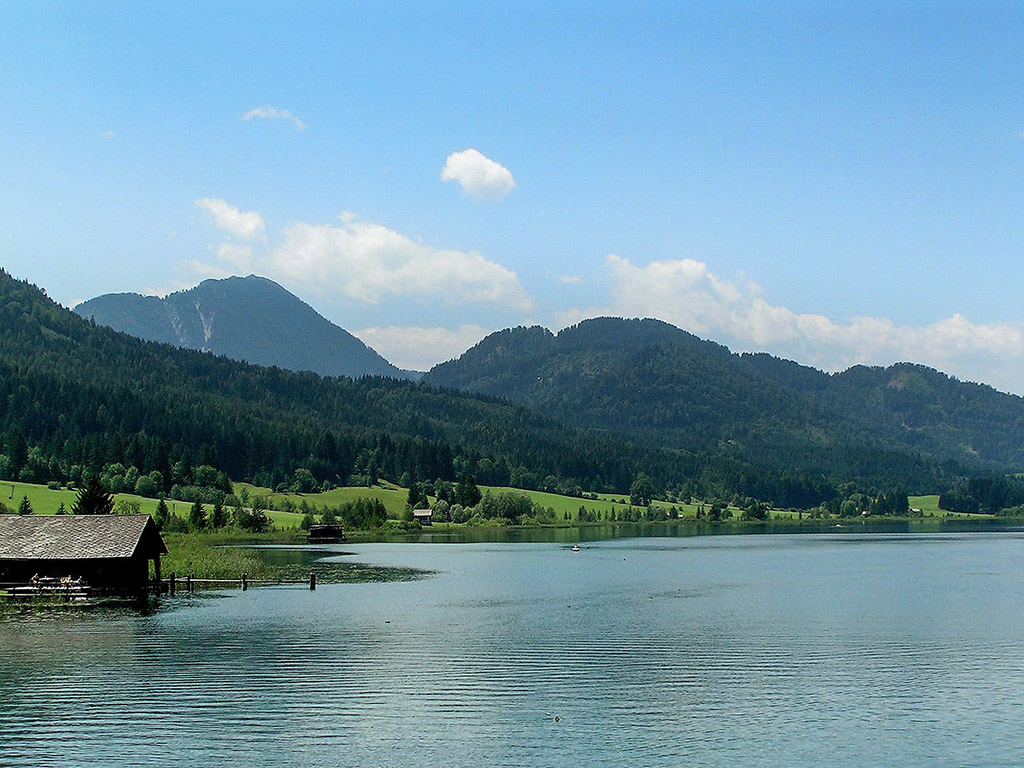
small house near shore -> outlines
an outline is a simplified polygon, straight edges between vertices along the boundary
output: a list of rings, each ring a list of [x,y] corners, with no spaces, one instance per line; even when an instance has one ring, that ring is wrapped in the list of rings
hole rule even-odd
[[[428,526],[432,524],[432,509],[414,509],[412,513],[414,520],[419,521],[421,525]]]
[[[81,579],[94,589],[120,593],[135,593],[144,591],[160,578],[160,557],[168,551],[150,515],[67,515],[51,516],[29,515],[0,515],[0,584],[26,584],[35,578],[64,578]]]

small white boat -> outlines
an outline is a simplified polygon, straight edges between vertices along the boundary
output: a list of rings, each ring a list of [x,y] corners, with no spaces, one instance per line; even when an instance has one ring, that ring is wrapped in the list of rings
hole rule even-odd
[[[580,551],[580,547],[578,545],[574,544],[571,548],[571,551],[575,552],[579,552]]]

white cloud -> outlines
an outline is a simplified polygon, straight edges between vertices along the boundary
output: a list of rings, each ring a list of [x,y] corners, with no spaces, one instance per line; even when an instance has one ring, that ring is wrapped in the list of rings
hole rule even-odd
[[[470,149],[450,154],[441,173],[442,181],[455,181],[460,184],[464,192],[476,199],[499,199],[509,194],[515,187],[513,176],[509,170],[500,164],[488,158],[475,149]]]
[[[108,129],[101,132],[100,136],[105,139],[111,140],[116,138],[116,134],[112,129]]]
[[[245,113],[242,117],[243,120],[248,121],[255,118],[264,119],[281,119],[291,121],[295,126],[298,131],[304,131],[307,127],[305,123],[295,115],[286,109],[281,109],[267,105],[253,109]]]
[[[1024,325],[1003,323],[990,325],[973,324],[959,313],[926,326],[900,325],[884,317],[856,317],[840,322],[818,314],[801,313],[766,302],[757,283],[723,279],[711,271],[706,263],[690,259],[655,261],[641,267],[613,254],[606,262],[612,281],[610,305],[602,308],[572,309],[558,313],[555,318],[565,325],[600,314],[657,317],[698,335],[718,340],[740,351],[766,351],[835,372],[856,364],[885,365],[900,361],[924,363],[964,379],[984,382],[1016,392],[1024,392]]]
[[[369,327],[351,332],[394,364],[404,368],[424,371],[436,364],[457,357],[490,333],[489,329],[473,324],[464,324],[455,328],[406,326]]]
[[[212,216],[215,227],[228,233],[244,239],[256,239],[263,237],[265,226],[262,217],[254,211],[242,211],[221,199],[207,198],[203,198],[193,201],[196,205]]]
[[[356,221],[351,214],[340,214],[341,224],[325,225],[290,222],[274,247],[255,249],[251,246],[229,242],[216,247],[216,263],[190,262],[182,266],[202,275],[256,272],[297,287],[301,286],[322,293],[332,293],[363,304],[377,304],[385,297],[409,297],[452,305],[458,302],[495,305],[521,311],[533,309],[533,302],[520,284],[516,273],[474,251],[434,248],[376,223]],[[219,229],[250,240],[263,239],[264,223],[258,213],[241,211],[221,200],[204,198],[194,202],[210,214]]]
[[[292,284],[300,282],[322,291],[332,291],[358,302],[375,305],[385,296],[430,297],[450,304],[461,302],[496,304],[519,310],[529,310],[534,306],[514,272],[483,257],[480,253],[437,248],[418,242],[379,224],[351,221],[336,225],[317,225],[299,222],[290,224],[285,228],[282,243],[264,257],[266,272],[280,276]]]
[[[560,278],[560,282],[564,284],[579,284],[583,282],[582,278],[578,276],[562,275]]]

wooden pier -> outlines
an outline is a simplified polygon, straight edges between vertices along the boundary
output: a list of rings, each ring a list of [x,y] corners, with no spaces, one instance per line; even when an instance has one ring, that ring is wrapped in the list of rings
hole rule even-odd
[[[20,582],[0,582],[0,599],[23,601],[32,600],[59,603],[90,603],[101,598],[105,600],[112,596],[109,590],[97,589],[79,579],[48,577],[40,577],[28,583]],[[237,579],[219,579],[197,578],[189,574],[181,578],[172,572],[166,579],[152,580],[146,590],[133,596],[140,597],[146,594],[174,596],[178,593],[191,594],[198,588],[239,588],[244,591],[256,586],[300,585],[315,591],[317,584],[316,574],[311,572],[306,579],[294,580],[253,579],[244,573]],[[133,597],[122,593],[121,597]]]
[[[80,602],[87,600],[95,594],[93,588],[80,580],[73,580],[69,578],[41,577],[28,583],[0,583],[0,596],[18,600],[43,599],[55,601]]]
[[[308,586],[311,591],[316,591],[317,578],[315,573],[310,572],[308,578],[301,580],[252,579],[245,572],[237,579],[219,579],[197,578],[190,574],[183,577],[178,576],[172,572],[167,579],[154,581],[154,590],[159,594],[168,594],[173,596],[178,592],[193,593],[196,587],[237,587],[245,591],[251,586],[298,585]]]

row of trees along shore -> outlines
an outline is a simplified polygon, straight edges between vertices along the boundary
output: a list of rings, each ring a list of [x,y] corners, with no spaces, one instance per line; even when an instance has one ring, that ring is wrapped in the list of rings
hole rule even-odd
[[[402,522],[412,522],[412,510],[430,508],[437,522],[469,523],[495,520],[518,525],[553,524],[560,522],[554,508],[541,505],[525,493],[510,491],[482,493],[472,476],[466,474],[456,483],[438,479],[433,483],[410,483]],[[176,532],[218,529],[231,525],[246,531],[261,532],[272,526],[267,513],[273,504],[266,495],[251,495],[245,487],[236,498],[231,483],[220,473],[207,466],[196,474],[209,482],[202,486],[177,486],[179,500],[191,504],[185,517],[173,515],[164,496],[160,496],[153,519],[161,530]],[[680,510],[674,502],[697,504],[697,519],[716,521],[734,517],[731,509],[738,509],[741,520],[767,520],[771,505],[753,498],[735,495],[727,499],[669,499],[670,504],[653,505],[657,491],[651,478],[640,472],[631,485],[628,506],[617,509],[593,509],[581,504],[575,516],[575,522],[639,522],[680,518]],[[898,516],[911,514],[908,497],[903,489],[861,491],[855,484],[846,484],[837,497],[806,511],[809,519],[863,516]],[[340,524],[349,529],[376,530],[387,524],[388,512],[383,502],[375,498],[360,498],[335,506],[319,506],[302,498],[298,504],[287,498],[279,505],[283,511],[303,514],[300,527],[306,529],[317,523]],[[988,508],[1006,514],[1024,514],[1024,501],[1015,508],[1010,503],[1024,498],[1020,484],[993,481],[986,483],[964,483],[940,499],[940,508],[955,512],[977,512],[983,509],[974,496],[982,496]],[[139,512],[139,504],[125,500],[115,503],[108,481],[96,474],[89,474],[69,511],[62,502],[58,514],[99,514]],[[0,513],[34,514],[31,503],[26,495],[13,511],[0,502]],[[581,497],[597,499],[596,494],[585,494]],[[295,481],[300,484],[305,480],[300,474]],[[572,519],[565,511],[562,521]]]
[[[633,476],[629,491],[631,505],[645,507],[655,498],[674,503],[722,501],[745,509],[754,501],[761,506],[804,510],[842,516],[867,512],[878,515],[907,514],[906,490],[899,486],[885,488],[849,482],[832,485],[823,481],[807,484],[807,479],[771,486],[759,485],[749,493],[750,483],[743,477],[736,483],[706,485],[687,481],[660,484],[642,471]],[[95,476],[109,493],[123,493],[230,507],[250,506],[235,496],[227,473],[210,462],[217,460],[209,451],[199,451],[201,463],[193,464],[186,452],[169,455],[159,468],[144,472],[135,465],[111,461],[94,470],[89,465],[33,462],[38,450],[27,451],[22,472],[12,473],[10,460],[0,452],[0,480],[40,481],[52,466],[59,479],[48,480],[49,487],[82,487]],[[939,508],[957,513],[1024,514],[1024,481],[1020,477],[992,475],[954,477],[951,487],[940,495]],[[425,498],[428,494],[450,504],[456,501],[465,508],[474,508],[477,500],[450,497],[446,488],[458,488],[461,482],[453,478],[478,477],[474,472],[456,473],[455,466],[465,462],[454,462],[446,475],[436,475],[434,481],[416,480],[417,474],[406,470],[397,475],[378,471],[375,451],[364,451],[353,465],[359,471],[347,478],[347,485],[371,486],[387,478]],[[319,478],[310,468],[301,465],[286,477],[257,473],[252,482],[280,493],[310,494],[337,488],[337,483]],[[577,482],[566,485],[553,476],[518,486],[526,490],[541,490],[585,499],[597,493],[585,491]],[[469,463],[474,469],[482,466],[486,473],[481,482],[496,486],[494,463],[486,458]],[[9,437],[2,445],[17,447],[20,441]],[[605,486],[598,488],[603,493],[623,491]],[[532,478],[525,470],[519,479]],[[499,472],[498,480],[507,476]]]

